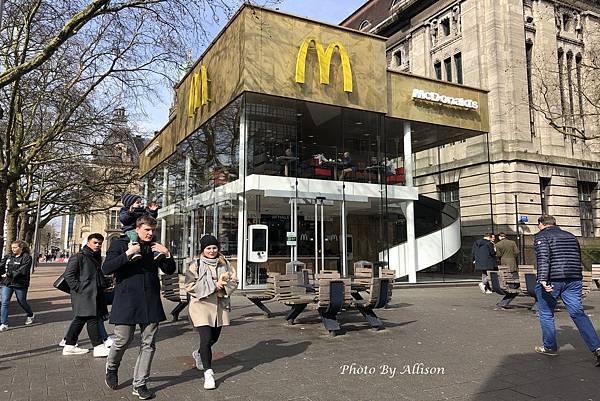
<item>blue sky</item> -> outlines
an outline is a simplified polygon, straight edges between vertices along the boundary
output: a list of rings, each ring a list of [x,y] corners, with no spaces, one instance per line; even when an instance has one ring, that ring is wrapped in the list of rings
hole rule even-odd
[[[366,2],[366,0],[283,0],[275,7],[271,6],[270,8],[277,8],[281,11],[290,13],[316,20],[337,25],[344,19]],[[140,129],[148,133],[158,130],[167,122],[171,96],[169,88],[164,88],[161,101],[157,99],[151,105],[149,102],[144,105],[144,110],[148,116],[148,120],[138,123]],[[224,19],[219,25],[215,27],[215,36],[219,31],[226,22]]]

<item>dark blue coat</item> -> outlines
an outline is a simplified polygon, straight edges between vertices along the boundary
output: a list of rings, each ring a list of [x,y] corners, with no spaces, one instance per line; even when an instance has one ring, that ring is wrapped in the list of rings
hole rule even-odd
[[[534,236],[534,247],[536,255],[537,265],[537,277],[538,281],[548,281],[570,279],[582,279],[582,268],[580,251],[580,247],[576,237],[572,234],[559,228],[558,226],[548,226]]]
[[[130,261],[125,253],[128,247],[129,241],[128,236],[122,236],[112,241],[101,269],[106,274],[114,274],[116,283],[112,308],[110,315],[110,323],[129,325],[155,323],[166,320],[160,296],[160,284],[158,268],[167,274],[173,274],[177,268],[172,257],[158,261],[154,261],[153,254],[149,244],[141,244],[141,250],[142,258],[136,261]]]
[[[497,265],[496,252],[492,243],[492,242],[485,239],[480,238],[474,242],[472,249],[472,259],[475,264],[475,270],[482,271],[493,270],[497,270]]]
[[[123,226],[122,228],[123,232],[135,229],[137,218],[144,216],[148,216],[152,217],[156,219],[158,215],[158,210],[152,210],[148,208],[140,208],[130,211],[128,207],[121,207],[119,214],[119,220]]]

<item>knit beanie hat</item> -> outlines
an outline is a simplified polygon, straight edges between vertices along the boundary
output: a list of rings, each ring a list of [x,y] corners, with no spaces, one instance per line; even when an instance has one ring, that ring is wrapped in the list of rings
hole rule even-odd
[[[207,234],[203,236],[200,240],[200,253],[202,253],[207,246],[214,245],[218,247],[216,248],[220,248],[219,240],[212,235]]]
[[[122,198],[122,202],[124,206],[124,207],[129,208],[135,201],[139,199],[140,200],[142,199],[141,196],[133,194],[125,194]]]

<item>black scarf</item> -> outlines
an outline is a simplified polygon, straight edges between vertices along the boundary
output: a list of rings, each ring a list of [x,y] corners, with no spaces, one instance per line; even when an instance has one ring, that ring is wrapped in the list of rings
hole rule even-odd
[[[87,245],[82,248],[81,253],[86,257],[93,261],[96,266],[96,280],[98,288],[104,289],[110,287],[107,279],[104,275],[101,270],[102,257],[101,256],[101,251],[93,252]]]

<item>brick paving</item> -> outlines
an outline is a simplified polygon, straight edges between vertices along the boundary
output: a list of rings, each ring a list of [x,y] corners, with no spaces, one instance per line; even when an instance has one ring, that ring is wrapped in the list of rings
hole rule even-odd
[[[342,318],[343,335],[334,338],[327,336],[315,311],[302,314],[296,326],[286,326],[283,322],[284,307],[274,302],[267,303],[278,315],[271,319],[264,318],[258,309],[242,297],[234,297],[233,325],[224,329],[221,339],[216,345],[214,366],[218,389],[208,392],[203,389],[202,373],[195,369],[191,353],[197,347],[198,337],[188,324],[185,310],[180,321],[161,324],[149,387],[157,392],[157,400],[445,400],[600,400],[598,381],[600,372],[565,311],[557,314],[557,325],[561,347],[559,357],[537,355],[532,348],[541,341],[537,318],[526,307],[528,298],[518,298],[513,310],[498,310],[494,307],[500,296],[481,294],[475,284],[469,287],[405,288],[396,291],[390,308],[379,313],[388,328],[380,332],[371,331],[357,312],[346,312]],[[14,299],[11,305],[10,330],[0,334],[0,401],[35,400],[137,400],[131,393],[131,376],[139,338],[126,354],[119,374],[123,385],[114,392],[104,385],[104,360],[90,355],[63,357],[57,345],[71,317],[69,298],[50,286],[62,270],[61,265],[40,267],[33,277],[30,297],[37,323],[27,327],[23,325],[25,317]],[[585,299],[586,309],[595,324],[599,328],[600,292],[593,292]],[[443,368],[443,374],[423,374],[427,368]],[[90,346],[85,329],[79,344]],[[164,303],[167,309],[174,307],[172,303]]]

